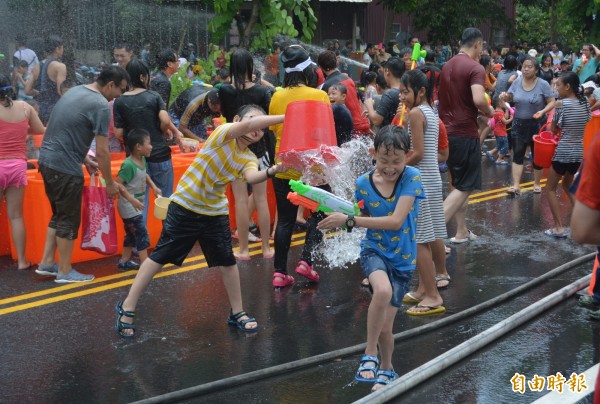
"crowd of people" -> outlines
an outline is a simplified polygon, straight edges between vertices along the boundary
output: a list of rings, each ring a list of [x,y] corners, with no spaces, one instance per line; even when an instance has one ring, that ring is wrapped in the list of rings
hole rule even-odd
[[[447,241],[461,245],[477,238],[467,224],[467,202],[470,194],[482,187],[482,155],[512,171],[512,185],[507,192],[518,197],[526,158],[530,158],[534,172],[534,193],[541,193],[542,168],[535,163],[535,136],[546,121],[552,133],[561,134],[547,174],[546,194],[555,224],[543,233],[556,239],[568,236],[557,194],[559,181],[574,209],[572,235],[577,240],[598,243],[598,199],[589,173],[585,171],[576,198],[568,191],[583,160],[583,133],[593,111],[600,108],[600,49],[585,43],[580,60],[568,60],[554,43],[542,51],[487,47],[479,29],[469,28],[463,32],[459,48],[453,52],[439,44],[420,60],[410,60],[419,38],[413,37],[404,49],[367,44],[362,60],[366,66],[358,83],[347,75],[341,57],[352,48],[340,49],[339,41],[314,57],[299,44],[277,44],[265,64],[264,81],[248,50],[236,49],[218,70],[218,86],[194,86],[172,97],[170,77],[178,71],[180,58],[172,48],[158,51],[154,73],[148,65],[150,47],[145,45],[139,59],[128,44],[116,44],[113,53],[115,65],[103,69],[93,83],[73,87],[66,83],[66,67],[61,61],[64,48],[60,37],[48,36],[45,56],[41,62],[20,38],[13,77],[0,76],[0,194],[6,199],[20,270],[32,266],[25,258],[25,231],[22,208],[27,166],[26,134],[45,133],[37,161],[52,210],[42,259],[35,270],[38,275],[54,277],[57,283],[90,282],[95,276],[77,272],[71,265],[71,254],[80,228],[84,165],[89,172],[101,171],[110,198],[119,195],[118,210],[126,230],[119,270],[140,269],[126,298],[116,305],[116,331],[126,339],[135,336],[133,321],[138,301],[155,275],[168,263],[180,265],[198,240],[209,267],[220,267],[231,308],[227,322],[245,332],[257,331],[258,321],[244,311],[237,261],[250,259],[248,241],[262,241],[263,258],[273,258],[273,288],[291,287],[297,274],[311,282],[320,282],[313,255],[326,229],[362,227],[368,229],[361,245],[360,261],[373,297],[368,313],[367,346],[355,380],[375,383],[374,391],[398,377],[392,368],[393,321],[401,303],[413,304],[405,313],[418,316],[445,313],[444,303],[438,289],[450,287],[451,279],[445,267],[448,222],[456,221],[456,233]],[[306,221],[302,210],[288,199],[290,180],[299,180],[303,174],[277,161],[288,104],[306,99],[331,105],[338,147],[356,137],[372,138],[373,169],[357,178],[355,200],[365,202],[359,216],[311,212]],[[158,244],[151,247],[146,227],[149,190],[171,200]],[[205,142],[183,177],[175,184],[169,143],[181,144],[185,137]],[[300,224],[307,230],[300,260],[289,267],[288,259],[293,231]],[[234,254],[225,189],[230,183],[235,197],[238,249]],[[272,232],[266,194],[266,180],[272,181],[278,211]],[[125,151],[128,156],[115,178],[111,172],[111,151]],[[443,199],[441,171],[449,170],[451,192]],[[216,125],[209,137],[210,122],[222,114],[226,123]],[[420,278],[417,289],[408,291],[415,270]],[[495,137],[495,147],[486,151],[489,135]],[[258,223],[251,223],[252,211],[258,211]],[[598,138],[589,153],[598,153]],[[274,252],[269,245],[269,238],[274,237]],[[316,185],[331,192],[329,184]],[[596,170],[592,162],[585,169]]]

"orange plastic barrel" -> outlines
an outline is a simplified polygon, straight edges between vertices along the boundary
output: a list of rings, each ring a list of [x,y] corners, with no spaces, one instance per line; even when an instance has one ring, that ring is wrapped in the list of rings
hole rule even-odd
[[[337,146],[335,128],[331,104],[321,101],[309,100],[291,102],[287,105],[280,144],[279,153],[285,153],[293,150],[298,151],[302,151],[314,149],[319,149],[321,145]]]
[[[591,120],[587,124],[585,128],[584,135],[584,141],[583,139],[584,147],[584,152],[588,147],[592,142],[592,141],[599,132],[600,134],[600,114],[593,114]]]
[[[34,147],[36,148],[40,148],[42,144],[44,136],[44,134],[34,134],[32,135]]]

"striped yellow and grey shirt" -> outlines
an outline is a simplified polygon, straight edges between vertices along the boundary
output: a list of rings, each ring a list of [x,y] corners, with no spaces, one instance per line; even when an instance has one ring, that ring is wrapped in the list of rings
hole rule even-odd
[[[241,150],[237,144],[236,140],[226,140],[226,136],[233,124],[229,123],[220,126],[215,130],[198,153],[193,162],[183,175],[178,184],[175,193],[170,197],[174,202],[189,210],[199,214],[214,216],[229,214],[228,203],[225,193],[227,184],[242,176],[247,169],[258,169],[258,162],[256,157],[249,149]]]

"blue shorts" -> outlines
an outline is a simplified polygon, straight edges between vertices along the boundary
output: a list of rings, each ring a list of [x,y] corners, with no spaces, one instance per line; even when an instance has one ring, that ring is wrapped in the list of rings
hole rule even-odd
[[[390,303],[393,306],[398,308],[402,305],[402,300],[407,291],[413,276],[414,270],[399,270],[392,266],[389,261],[372,250],[367,250],[365,251],[361,251],[360,259],[364,274],[368,278],[370,274],[378,270],[384,271],[387,273],[392,289],[392,297]]]
[[[150,246],[150,239],[142,213],[131,218],[123,219],[124,224],[125,234],[123,245],[125,247],[135,247],[138,251],[142,251],[146,249]]]

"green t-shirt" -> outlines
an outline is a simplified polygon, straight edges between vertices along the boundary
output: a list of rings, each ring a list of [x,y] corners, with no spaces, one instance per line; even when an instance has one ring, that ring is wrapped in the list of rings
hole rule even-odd
[[[146,182],[146,161],[143,156],[142,159],[144,166],[140,167],[129,157],[124,160],[118,173],[118,177],[122,179],[126,190],[135,198],[144,204],[147,185]],[[117,204],[117,208],[120,215],[124,220],[142,214],[142,212],[135,209],[132,204],[123,197],[120,197]]]

